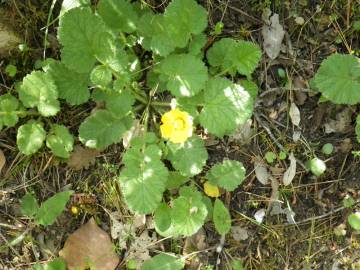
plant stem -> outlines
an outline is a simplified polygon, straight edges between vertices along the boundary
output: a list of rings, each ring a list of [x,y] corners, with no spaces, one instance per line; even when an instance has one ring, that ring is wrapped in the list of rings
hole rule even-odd
[[[154,101],[153,102],[152,100],[151,105],[161,107],[169,107],[172,105],[168,102]]]

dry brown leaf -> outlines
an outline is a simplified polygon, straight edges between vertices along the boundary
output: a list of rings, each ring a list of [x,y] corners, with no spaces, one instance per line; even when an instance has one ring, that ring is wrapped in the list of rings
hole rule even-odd
[[[293,153],[291,152],[289,156],[290,164],[290,165],[286,171],[285,172],[283,176],[283,180],[282,180],[284,185],[286,186],[290,184],[293,180],[296,174],[296,159]]]
[[[157,248],[157,244],[158,240],[155,233],[150,234],[149,230],[144,230],[141,234],[140,236],[136,237],[135,238],[133,242],[131,244],[129,249],[127,253],[127,259],[134,259],[136,263],[136,265],[142,265],[144,261],[145,261],[151,258],[150,253],[150,251]]]
[[[279,55],[281,49],[281,45],[285,34],[285,32],[282,26],[279,22],[279,15],[275,13],[268,19],[269,25],[264,25],[262,28],[262,33],[264,41],[263,46],[264,44],[264,49],[269,58],[273,60],[274,59]]]
[[[95,219],[91,218],[87,223],[83,225],[77,230],[69,236],[64,245],[64,248],[58,253],[67,263],[68,270],[83,270],[87,269],[96,270],[114,270],[119,262],[119,256],[115,253],[113,245],[108,234],[96,225]]]
[[[81,147],[83,146],[77,145],[76,145],[73,152],[72,152],[70,157],[67,163],[69,167],[75,170],[80,170],[84,168],[88,168],[89,166],[95,162],[96,157],[100,152],[97,150]]]
[[[3,168],[6,163],[6,159],[4,154],[2,150],[0,148],[0,174]]]
[[[293,125],[298,126],[299,126],[301,118],[300,114],[300,110],[298,108],[295,103],[291,103],[290,109],[289,111],[289,115],[293,124]]]

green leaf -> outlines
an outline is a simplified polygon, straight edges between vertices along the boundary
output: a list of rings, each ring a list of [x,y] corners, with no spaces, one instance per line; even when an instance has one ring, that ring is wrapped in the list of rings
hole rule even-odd
[[[131,70],[131,65],[134,64],[130,61],[131,56],[126,53],[124,49],[120,47],[117,41],[113,39],[108,39],[104,41],[104,45],[100,48],[102,49],[97,52],[97,58],[102,64],[110,69],[114,72],[116,72],[118,76],[122,77],[118,79],[123,79],[123,77],[129,76],[128,72],[132,72],[135,70]]]
[[[57,258],[55,259],[43,266],[42,270],[66,270],[67,268],[66,264],[63,258]]]
[[[10,64],[6,66],[5,70],[6,74],[8,74],[9,77],[14,77],[16,75],[17,71],[17,70],[16,66],[15,66],[11,64]]]
[[[194,36],[189,45],[188,52],[189,50],[189,54],[196,56],[201,56],[203,47],[205,46],[207,42],[207,38],[205,34],[203,33],[200,34],[195,36]]]
[[[351,227],[355,230],[360,230],[360,212],[357,212],[350,214],[348,218],[348,221]]]
[[[165,203],[161,203],[155,211],[154,216],[154,220],[156,232],[157,231],[161,233],[161,232],[165,232],[170,228],[171,224],[172,223],[170,218],[169,218],[171,214],[171,210],[169,206]]]
[[[242,183],[245,178],[246,171],[242,163],[238,161],[232,160],[224,160],[221,164],[219,163],[213,166],[207,173],[206,177],[212,185],[216,185],[221,187],[229,191],[233,191]]]
[[[90,75],[90,79],[91,81],[94,85],[103,86],[108,86],[112,81],[112,74],[111,70],[107,67],[102,65],[97,65],[92,71]]]
[[[163,253],[153,257],[149,260],[145,261],[143,265],[141,266],[140,270],[180,270],[184,268],[185,264],[184,260],[168,254]]]
[[[21,126],[18,128],[17,137],[17,144],[20,151],[21,152],[26,155],[30,155],[36,153],[42,146],[46,136],[46,133],[41,122],[37,122],[33,120],[30,120],[25,124]]]
[[[125,166],[120,175],[121,190],[128,205],[131,210],[137,213],[144,214],[148,214],[154,211],[158,206],[162,198],[162,195],[166,188],[166,183],[168,176],[168,171],[161,160],[161,150],[155,145],[151,145],[143,149],[143,147],[132,147],[127,150],[123,158],[123,162]]]
[[[208,78],[207,69],[202,61],[194,56],[189,54],[181,54],[177,55],[171,55],[161,62],[157,71],[161,73],[160,78],[161,81],[166,81],[167,83],[168,90],[170,90],[172,94],[178,97],[187,96],[193,96],[205,88],[205,84]]]
[[[325,60],[322,63],[315,76],[314,81],[316,86],[325,98],[336,104],[347,104],[352,105],[360,102],[360,63],[359,58],[352,55],[333,54]]]
[[[20,202],[20,207],[22,214],[23,214],[29,217],[33,217],[37,212],[39,208],[38,202],[37,201],[35,197],[30,193],[26,193],[22,198]]]
[[[188,177],[183,175],[176,171],[170,171],[166,186],[167,186],[167,189],[174,189],[178,188],[182,185],[189,181],[189,179]]]
[[[174,168],[182,174],[186,176],[193,176],[199,174],[202,170],[205,165],[208,158],[208,154],[206,149],[204,145],[204,141],[198,137],[194,136],[183,143],[179,144],[168,142],[167,145],[169,149],[169,156],[167,157],[171,162]]]
[[[122,32],[130,33],[136,30],[136,28],[138,21],[138,16],[133,6],[129,1],[123,0],[101,0],[98,6],[98,10],[99,14],[108,26],[114,30]]]
[[[121,90],[121,91],[108,94],[106,96],[105,100],[107,109],[119,117],[124,116],[131,111],[132,107],[133,103],[134,105],[135,100],[133,96],[130,91],[126,90]]]
[[[195,35],[199,34],[205,30],[207,26],[207,11],[194,0],[172,0],[165,10],[164,16],[165,24],[171,34],[171,38],[175,41],[176,47],[182,48],[186,46],[191,34]]]
[[[103,149],[112,144],[120,142],[124,133],[131,127],[132,121],[130,116],[122,117],[118,117],[113,114],[109,111],[105,110],[98,110],[93,114],[85,119],[85,121],[80,125],[79,130],[79,138],[82,143],[86,146],[90,148]]]
[[[61,16],[66,12],[74,8],[79,7],[83,7],[90,6],[90,0],[63,0],[62,5],[61,3],[61,7],[60,16]]]
[[[255,82],[247,80],[241,80],[239,83],[240,85],[244,87],[245,90],[249,93],[253,100],[255,100],[258,94],[259,89]]]
[[[173,201],[173,206],[171,216],[173,223],[174,231],[185,236],[190,236],[197,232],[203,225],[207,216],[207,208],[203,201],[196,196],[181,196]],[[199,197],[202,195],[198,192],[200,194]]]
[[[360,114],[359,114],[356,119],[356,125],[355,130],[358,142],[360,143]],[[1,100],[0,103],[1,104]],[[0,106],[1,108],[1,105]]]
[[[243,89],[240,85],[234,84],[230,81],[224,78],[216,78],[208,81],[204,96],[205,102],[204,106],[199,116],[200,124],[211,133],[219,137],[233,133],[236,129],[238,125],[242,125],[251,117],[253,110],[253,100],[248,92]]]
[[[244,270],[245,268],[243,266],[242,262],[239,260],[233,260],[231,264],[232,270]]]
[[[69,158],[70,154],[70,153],[73,149],[74,139],[69,130],[65,127],[66,126],[54,124],[56,125],[52,125],[52,127],[47,137],[46,142],[47,147],[50,148],[55,156],[63,158]]]
[[[158,14],[153,16],[152,12],[148,12],[140,18],[138,30],[141,37],[142,37],[141,41],[141,45],[147,50],[151,50],[155,53],[161,56],[166,56],[175,50],[176,45],[174,42],[174,40],[169,32],[169,28],[166,25],[163,15]]]
[[[88,101],[90,94],[88,87],[88,74],[82,74],[72,70],[68,69],[63,63],[59,62],[52,62],[48,67],[47,73],[49,73],[54,81],[60,98],[64,99],[71,105],[79,105],[84,103]]]
[[[56,194],[44,202],[40,207],[35,217],[35,220],[38,224],[46,226],[51,225],[55,222],[56,218],[62,213],[65,208],[68,201],[73,193],[73,191],[63,191],[65,192],[60,192]]]
[[[224,235],[230,231],[231,227],[231,218],[230,214],[228,210],[224,205],[221,200],[217,199],[216,199],[214,204],[213,213],[213,220],[215,227],[219,234],[220,234]]]
[[[267,153],[266,151],[265,158],[268,163],[273,163],[276,159],[276,154],[274,152],[268,151]]]
[[[309,164],[311,172],[316,176],[319,176],[323,174],[326,170],[326,165],[324,161],[316,157],[314,157],[314,158],[310,160]]]
[[[60,109],[60,105],[58,99],[58,94],[56,86],[52,78],[49,74],[39,71],[34,71],[25,77],[18,91],[19,93],[19,99],[21,100],[25,107],[32,108],[37,107],[37,108],[41,115],[46,117],[56,115]]]
[[[103,22],[100,18],[92,13],[90,9],[86,8],[74,8],[64,14],[60,21],[58,32],[58,37],[59,41],[63,46],[61,53],[62,62],[69,68],[80,73],[87,73],[92,69],[96,61],[96,55],[102,52],[113,38]]]
[[[207,51],[207,58],[211,66],[220,67],[222,73],[228,73],[232,74],[236,71],[243,75],[250,77],[251,73],[255,70],[260,60],[261,56],[261,51],[259,47],[253,43],[245,41],[237,41],[230,38],[224,38],[214,43],[215,44]]]
[[[0,97],[0,130],[1,130],[3,126],[11,127],[15,126],[19,119],[18,115],[16,111],[19,107],[19,103],[17,99],[13,96],[10,94],[6,94],[1,96]]]

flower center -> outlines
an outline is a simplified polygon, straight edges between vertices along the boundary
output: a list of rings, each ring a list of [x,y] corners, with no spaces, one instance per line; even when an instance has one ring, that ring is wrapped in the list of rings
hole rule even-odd
[[[183,119],[179,119],[179,118],[175,120],[173,126],[174,124],[174,128],[178,130],[183,129],[184,129],[185,125],[185,123]]]

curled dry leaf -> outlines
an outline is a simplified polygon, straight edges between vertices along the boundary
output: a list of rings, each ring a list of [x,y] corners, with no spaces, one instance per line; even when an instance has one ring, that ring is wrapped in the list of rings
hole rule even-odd
[[[81,147],[83,146],[77,145],[74,147],[74,151],[71,154],[69,159],[67,163],[69,167],[75,170],[80,170],[84,168],[88,168],[91,164],[95,163],[95,159],[96,157],[100,152],[97,150]]]
[[[0,174],[3,168],[6,163],[6,159],[4,154],[2,150],[0,148]]]
[[[293,180],[295,176],[296,172],[296,158],[295,158],[293,153],[291,152],[289,156],[290,164],[289,168],[285,171],[283,178],[283,184],[286,186],[290,184]]]
[[[346,108],[340,112],[336,114],[336,120],[331,119],[325,123],[324,128],[325,126],[325,133],[332,133],[334,132],[345,133],[351,129],[352,129],[352,124],[351,126],[352,118],[352,112],[350,108]]]
[[[267,185],[270,177],[270,175],[264,162],[260,158],[256,158],[254,164],[255,173],[256,177],[260,183],[264,184],[262,185]]]
[[[293,125],[298,126],[299,126],[301,118],[300,115],[300,111],[295,103],[291,103],[290,109],[289,112],[290,117],[293,124]]]
[[[262,208],[260,209],[259,210],[255,212],[254,217],[257,222],[261,224],[263,221],[266,214],[266,209]]]
[[[275,59],[279,54],[281,49],[281,45],[285,34],[285,32],[282,26],[280,25],[279,20],[279,16],[278,14],[274,14],[269,18],[270,20],[270,24],[268,25],[264,25],[262,28],[262,33],[264,41],[264,49],[266,53],[270,59]]]
[[[147,260],[151,258],[150,253],[150,251],[157,248],[156,242],[158,241],[157,236],[156,238],[156,233],[151,233],[147,230],[144,230],[141,234],[140,236],[134,238],[134,240],[130,245],[130,247],[126,255],[127,259],[134,259],[136,263],[137,266],[141,265]]]
[[[83,270],[88,269],[95,270],[114,270],[119,262],[119,258],[115,252],[114,247],[107,233],[97,226],[95,221],[92,217],[87,223],[83,225],[77,230],[69,236],[65,243],[63,249],[58,253],[67,263],[68,270]]]

